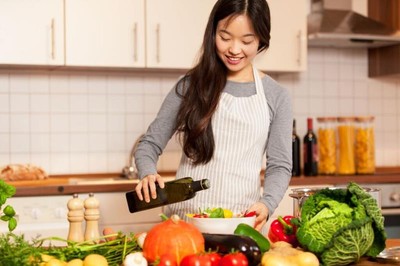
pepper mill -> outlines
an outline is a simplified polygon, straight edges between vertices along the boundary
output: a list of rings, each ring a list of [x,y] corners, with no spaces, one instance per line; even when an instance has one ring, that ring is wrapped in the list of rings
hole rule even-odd
[[[84,234],[83,236],[82,226],[84,218],[84,205],[83,200],[78,198],[78,194],[73,194],[73,198],[68,201],[67,206],[69,210],[68,215],[69,227],[69,231],[67,239],[71,241],[80,242],[84,241]]]
[[[97,243],[99,242],[100,234],[99,235],[99,230],[98,221],[100,217],[99,205],[99,201],[95,198],[93,193],[90,193],[88,198],[84,200],[84,204],[85,210],[84,217],[86,221],[85,235],[84,236],[85,241],[92,240]]]

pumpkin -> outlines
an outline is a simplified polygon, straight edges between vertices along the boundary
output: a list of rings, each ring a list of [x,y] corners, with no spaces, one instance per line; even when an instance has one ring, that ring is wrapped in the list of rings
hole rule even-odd
[[[179,215],[173,215],[168,219],[156,225],[152,228],[148,232],[143,244],[143,254],[149,263],[153,263],[163,255],[168,254],[175,257],[178,265],[185,256],[194,254],[204,252],[205,248],[204,238],[202,234],[195,226],[180,219]]]

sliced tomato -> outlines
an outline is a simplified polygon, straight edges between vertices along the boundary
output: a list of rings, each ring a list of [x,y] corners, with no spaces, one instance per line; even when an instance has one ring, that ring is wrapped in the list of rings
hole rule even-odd
[[[248,266],[248,260],[244,254],[240,252],[233,252],[235,253],[231,253],[224,255],[220,261],[220,266]]]

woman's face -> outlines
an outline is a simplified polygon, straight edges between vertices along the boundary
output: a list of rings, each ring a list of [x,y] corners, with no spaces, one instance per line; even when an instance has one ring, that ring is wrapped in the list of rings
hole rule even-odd
[[[233,17],[228,17],[220,21],[217,26],[216,37],[216,49],[219,57],[228,69],[228,77],[236,77],[240,79],[240,76],[248,76],[250,71],[252,70],[251,65],[252,61],[257,54],[259,44],[259,40],[254,31],[253,26],[249,18],[245,15],[240,15]]]

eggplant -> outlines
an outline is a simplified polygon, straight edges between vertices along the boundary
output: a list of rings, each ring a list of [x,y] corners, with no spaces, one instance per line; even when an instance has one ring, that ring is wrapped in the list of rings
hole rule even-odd
[[[238,251],[244,254],[248,260],[250,266],[256,266],[261,264],[262,253],[256,241],[251,238],[247,236],[242,235],[220,234],[214,234],[202,233],[205,240],[205,251],[211,250],[223,254],[227,254],[233,251]]]

